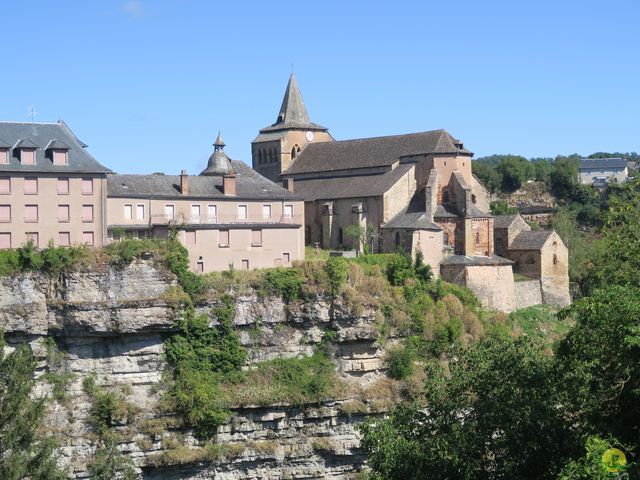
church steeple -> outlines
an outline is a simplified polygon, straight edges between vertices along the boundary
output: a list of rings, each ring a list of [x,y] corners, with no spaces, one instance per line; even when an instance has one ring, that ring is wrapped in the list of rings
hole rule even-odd
[[[291,73],[280,110],[275,125],[281,124],[295,126],[307,126],[310,122],[309,116],[297,84],[297,80],[294,73]]]
[[[269,126],[262,129],[261,132],[277,131],[295,129],[317,131],[327,131],[327,129],[310,121],[310,118],[300,92],[295,74],[291,73],[276,122]]]

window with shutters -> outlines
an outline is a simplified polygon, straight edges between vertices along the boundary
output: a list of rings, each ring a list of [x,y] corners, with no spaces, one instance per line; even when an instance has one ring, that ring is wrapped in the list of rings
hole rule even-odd
[[[24,221],[29,223],[33,223],[38,222],[38,206],[36,205],[27,205],[25,206],[24,215]]]
[[[9,205],[0,205],[0,222],[5,223],[11,222],[11,206]]]
[[[39,234],[36,232],[28,232],[25,234],[26,238],[26,242],[28,243],[32,243],[34,247],[39,247]]]
[[[94,232],[88,231],[86,231],[82,233],[82,243],[87,245],[89,246],[93,246],[94,244]]]
[[[0,234],[0,249],[4,249],[11,248],[11,233],[5,232],[1,233]]]
[[[55,149],[57,150],[53,150],[53,164],[56,165],[67,165],[68,163],[68,158],[67,151],[62,149]]]
[[[200,205],[192,205],[191,208],[191,221],[194,223],[200,223],[201,219],[200,218]]]
[[[69,222],[70,220],[70,209],[69,205],[58,205],[58,222],[65,223]]]
[[[165,205],[164,209],[165,213],[165,218],[168,220],[173,220],[175,217],[175,209],[174,205]]]
[[[94,209],[93,205],[83,205],[82,207],[82,211],[81,218],[83,222],[93,222],[94,218]]]
[[[124,216],[125,220],[131,220],[133,215],[133,206],[130,204],[125,204],[124,207]]]
[[[243,219],[247,219],[247,205],[238,205],[237,214],[238,219],[243,220]]]
[[[10,194],[11,192],[11,179],[9,178],[0,178],[0,194]]]
[[[262,210],[264,219],[270,219],[272,216],[272,206],[270,205],[263,205]]]
[[[34,177],[29,177],[24,179],[24,193],[27,194],[37,194],[38,192],[38,179]]]
[[[200,261],[199,260],[196,264],[196,272],[199,273],[204,273],[204,262]]]
[[[215,205],[208,205],[207,210],[207,214],[209,222],[210,221],[215,221],[217,218],[217,206]]]
[[[69,193],[69,179],[67,178],[58,178],[57,185],[57,193],[61,195],[68,195]]]
[[[228,247],[230,243],[229,244],[230,239],[229,230],[220,230],[219,233],[219,246],[222,247]]]
[[[139,220],[144,220],[145,216],[145,208],[144,204],[138,204],[136,207],[136,218]]]
[[[9,162],[9,160],[8,149],[0,149],[0,164],[8,164]]]
[[[258,229],[255,229],[251,230],[251,242],[252,246],[257,247],[262,246],[262,230]]]
[[[293,216],[293,205],[285,205],[284,208],[284,217],[287,218],[292,218]]]
[[[58,245],[61,246],[70,246],[70,232],[59,232],[58,235]]]
[[[21,149],[20,154],[20,159],[22,164],[25,165],[35,165],[36,163],[36,153],[35,149]]]
[[[89,178],[83,178],[82,181],[82,194],[84,195],[88,195],[93,194],[93,179]]]

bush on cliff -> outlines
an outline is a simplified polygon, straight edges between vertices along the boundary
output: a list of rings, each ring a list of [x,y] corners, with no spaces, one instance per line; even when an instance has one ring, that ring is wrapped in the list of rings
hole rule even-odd
[[[173,368],[175,382],[170,393],[178,411],[187,423],[195,428],[198,435],[202,437],[208,437],[214,434],[217,427],[227,419],[228,411],[220,393],[219,384],[224,377],[240,370],[245,361],[246,354],[240,344],[239,338],[233,328],[232,322],[235,312],[235,308],[232,298],[224,297],[221,306],[213,310],[213,316],[217,324],[211,327],[207,315],[196,315],[192,308],[187,310],[177,323],[178,333],[168,339],[165,344],[165,350],[168,362]]]
[[[4,353],[4,336],[0,331],[0,479],[14,479],[29,478],[35,480],[60,480],[68,478],[59,468],[54,453],[55,444],[51,437],[44,435],[40,430],[43,426],[47,398],[35,398],[31,396],[35,383],[34,374],[37,363],[29,346],[22,345],[8,355]]]

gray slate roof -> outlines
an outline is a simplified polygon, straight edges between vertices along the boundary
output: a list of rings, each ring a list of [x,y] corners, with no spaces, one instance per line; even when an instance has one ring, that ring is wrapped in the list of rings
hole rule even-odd
[[[236,189],[237,195],[233,197],[225,196],[222,191],[223,180],[222,176],[189,176],[189,195],[180,194],[180,175],[153,175],[115,174],[107,176],[108,196],[113,197],[154,198],[215,198],[264,199],[277,200],[282,199],[297,200],[302,198],[298,195],[294,194],[263,177],[241,161],[230,161],[236,176]]]
[[[467,149],[456,147],[457,140],[444,130],[436,130],[418,133],[338,141],[312,143],[306,146],[284,174],[294,174],[335,171],[349,169],[367,168],[391,165],[398,161],[401,156],[429,153],[451,153],[472,155]]]
[[[36,165],[21,165],[17,150],[12,150],[8,164],[0,164],[0,172],[42,172],[61,173],[65,172],[92,173],[107,173],[111,171],[99,163],[85,149],[86,145],[79,141],[63,121],[55,123],[34,123],[0,122],[0,138],[10,147],[18,146],[36,147]],[[47,157],[46,148],[52,141],[60,142],[68,146],[68,165],[53,165],[52,159]]]
[[[293,128],[319,130],[327,130],[326,128],[311,122],[308,113],[297,84],[297,80],[295,74],[291,73],[278,116],[274,124],[261,130],[260,132],[267,132]]]
[[[295,179],[294,184],[294,191],[304,196],[306,201],[323,200],[342,198],[365,197],[372,197],[381,195],[391,188],[399,179],[411,169],[414,168],[414,164],[402,164],[391,170],[381,173],[357,176],[338,176],[322,178],[306,179]]]
[[[548,239],[554,232],[551,230],[539,230],[535,231],[523,231],[517,235],[509,246],[509,250],[537,250],[542,248]]]
[[[604,169],[619,168],[623,168],[627,166],[627,161],[621,158],[598,158],[594,159],[580,159],[580,169]]]
[[[455,265],[478,266],[512,265],[514,262],[505,258],[495,255],[490,257],[480,256],[451,255],[444,257],[441,263],[443,265]]]
[[[421,230],[440,231],[443,229],[429,220],[425,212],[407,212],[398,214],[381,227],[383,228],[415,230]]]
[[[494,217],[494,229],[505,229],[510,227],[511,225],[520,214],[512,214],[510,215],[499,215]]]

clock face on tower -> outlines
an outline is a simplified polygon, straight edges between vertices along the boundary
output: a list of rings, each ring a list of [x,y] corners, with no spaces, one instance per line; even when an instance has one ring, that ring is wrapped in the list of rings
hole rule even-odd
[[[314,138],[314,133],[311,131],[307,131],[305,135],[307,141],[312,142]]]

